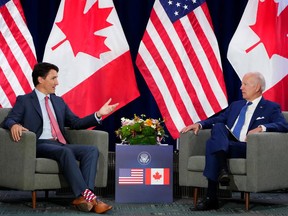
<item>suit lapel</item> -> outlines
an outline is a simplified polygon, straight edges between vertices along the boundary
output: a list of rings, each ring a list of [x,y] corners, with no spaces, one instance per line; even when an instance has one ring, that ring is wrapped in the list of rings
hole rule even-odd
[[[39,101],[36,94],[35,90],[34,89],[31,95],[31,100],[34,107],[36,111],[39,115],[41,118],[42,120],[43,118],[42,113]]]
[[[264,98],[262,97],[257,106],[253,114],[249,125],[249,129],[250,129],[257,117],[262,116],[263,110],[264,112],[265,104],[266,102]]]

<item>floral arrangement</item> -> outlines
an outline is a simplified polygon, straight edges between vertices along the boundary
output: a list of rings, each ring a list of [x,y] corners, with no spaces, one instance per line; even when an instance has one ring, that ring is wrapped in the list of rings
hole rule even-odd
[[[148,145],[160,143],[166,137],[164,129],[162,125],[165,122],[159,119],[147,118],[145,119],[146,116],[143,113],[140,117],[135,114],[133,119],[121,118],[121,127],[117,130],[115,132],[117,137],[121,138],[122,143],[126,143],[131,145],[140,144],[148,144]]]

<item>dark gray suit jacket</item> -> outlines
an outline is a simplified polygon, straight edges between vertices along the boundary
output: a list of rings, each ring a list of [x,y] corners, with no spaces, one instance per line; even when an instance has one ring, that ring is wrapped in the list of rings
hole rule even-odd
[[[35,90],[34,89],[31,93],[17,97],[16,102],[14,106],[8,115],[5,119],[3,123],[3,127],[9,129],[15,124],[21,124],[22,126],[35,133],[38,140],[43,130],[43,119],[39,101],[38,100]],[[51,94],[50,97],[57,119],[60,129],[65,137],[64,127],[68,127],[72,129],[84,129],[89,128],[95,126],[99,124],[96,119],[94,114],[89,115],[83,118],[80,118],[73,113],[61,97]]]

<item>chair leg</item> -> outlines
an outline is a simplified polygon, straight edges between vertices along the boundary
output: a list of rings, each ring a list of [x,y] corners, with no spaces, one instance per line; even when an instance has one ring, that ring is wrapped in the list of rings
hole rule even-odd
[[[241,195],[241,199],[244,199],[244,192],[242,190]]]
[[[193,200],[195,208],[197,206],[198,196],[198,189],[200,188],[195,187],[194,190]]]
[[[249,210],[250,196],[250,192],[245,192],[245,207],[247,211]]]
[[[32,208],[35,209],[36,207],[36,191],[32,191]]]
[[[45,199],[48,199],[49,195],[49,190],[45,190]]]

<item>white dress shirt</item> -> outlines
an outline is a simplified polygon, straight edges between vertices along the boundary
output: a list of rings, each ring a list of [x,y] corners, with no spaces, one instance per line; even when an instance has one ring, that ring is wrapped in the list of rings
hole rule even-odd
[[[245,121],[240,133],[240,138],[238,139],[242,142],[244,142],[246,141],[246,137],[248,130],[249,125],[253,114],[256,108],[262,97],[263,96],[260,96],[252,101],[251,100],[252,104],[248,106],[245,117]],[[236,124],[238,120],[239,116],[238,116],[232,128],[232,132],[233,131]]]
[[[45,103],[45,99],[46,95],[39,91],[40,90],[35,89],[36,94],[38,98],[38,100],[40,104],[41,109],[43,118],[43,131],[39,138],[40,139],[51,139],[53,138],[51,130],[51,126],[50,121],[46,108]],[[57,120],[52,104],[50,100],[48,100],[48,102],[53,114],[54,114],[56,120]],[[48,96],[50,97],[49,94]]]

